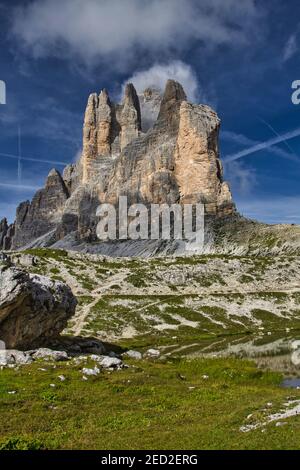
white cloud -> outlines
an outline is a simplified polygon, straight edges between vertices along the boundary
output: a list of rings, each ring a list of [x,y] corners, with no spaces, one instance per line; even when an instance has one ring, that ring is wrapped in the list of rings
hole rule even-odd
[[[294,33],[289,37],[289,38],[285,46],[283,54],[283,61],[285,62],[292,58],[298,51],[299,50],[298,43],[298,32]]]
[[[12,35],[19,40],[19,46],[24,48],[36,57],[55,56],[80,60],[85,63],[91,64],[103,59],[109,59],[110,63],[117,59],[125,65],[136,51],[146,52],[152,57],[173,51],[185,50],[193,40],[201,41],[204,49],[223,44],[231,44],[238,47],[254,38],[253,29],[257,29],[259,15],[255,0],[244,0],[240,2],[233,0],[200,0],[147,0],[33,0],[25,5],[16,9],[12,22]]]
[[[155,64],[149,69],[136,72],[125,82],[129,82],[133,83],[138,93],[142,93],[147,87],[155,87],[162,91],[164,90],[166,83],[168,79],[173,79],[181,83],[188,97],[188,99],[194,102],[199,98],[199,95],[203,96],[200,90],[196,75],[191,66],[181,61],[173,61],[166,64]],[[123,86],[124,89],[125,84]]]

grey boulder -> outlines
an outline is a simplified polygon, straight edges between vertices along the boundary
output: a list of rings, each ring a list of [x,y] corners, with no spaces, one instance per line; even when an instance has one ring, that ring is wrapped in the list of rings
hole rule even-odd
[[[20,351],[16,350],[0,350],[0,366],[16,365],[20,365],[31,364],[33,361],[31,355],[25,352]]]
[[[69,359],[68,354],[64,351],[57,351],[46,348],[38,348],[37,351],[32,354],[32,356],[35,360],[39,359],[47,361],[65,361]]]
[[[142,355],[139,351],[129,350],[128,352],[127,350],[125,354],[124,352],[124,356],[126,356],[126,357],[138,360],[142,359]]]
[[[155,349],[148,349],[144,355],[144,357],[158,358],[160,355],[160,351]]]
[[[103,368],[118,368],[122,366],[122,360],[114,357],[105,356],[101,361],[100,364]]]
[[[4,342],[7,349],[20,349],[22,350],[31,349],[42,346],[49,339],[57,337],[62,330],[66,327],[68,319],[74,315],[77,303],[76,299],[68,286],[59,281],[55,281],[43,276],[29,274],[19,268],[5,264],[0,264],[0,339]]]

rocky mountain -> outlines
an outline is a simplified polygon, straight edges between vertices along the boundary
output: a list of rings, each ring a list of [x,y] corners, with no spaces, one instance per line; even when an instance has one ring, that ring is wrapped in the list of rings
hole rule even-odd
[[[182,204],[204,202],[207,217],[220,218],[235,215],[235,208],[228,184],[223,179],[223,171],[219,153],[218,138],[220,121],[216,113],[208,106],[189,103],[181,84],[169,79],[162,97],[157,89],[148,89],[139,96],[131,83],[126,86],[122,104],[114,104],[105,89],[98,96],[95,92],[89,96],[84,118],[82,154],[78,163],[66,167],[62,175],[56,170],[52,170],[47,177],[45,187],[37,192],[31,201],[22,202],[17,209],[15,224],[8,226],[6,219],[0,222],[0,249],[18,249],[28,246],[51,246],[72,239],[74,243],[97,243],[96,230],[97,221],[96,210],[100,203],[111,203],[117,206],[119,196],[126,195],[129,204],[142,203],[148,206],[153,203]]]

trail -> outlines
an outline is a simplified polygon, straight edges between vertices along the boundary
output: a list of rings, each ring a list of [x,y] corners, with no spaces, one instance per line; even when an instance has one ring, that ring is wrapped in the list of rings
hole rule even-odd
[[[118,273],[110,277],[108,283],[101,287],[98,287],[89,294],[93,299],[93,301],[86,305],[81,308],[79,308],[73,319],[76,325],[70,329],[71,333],[75,336],[79,336],[86,325],[87,319],[89,316],[93,307],[102,299],[103,294],[108,290],[114,285],[120,285],[128,275],[128,271],[124,272]]]

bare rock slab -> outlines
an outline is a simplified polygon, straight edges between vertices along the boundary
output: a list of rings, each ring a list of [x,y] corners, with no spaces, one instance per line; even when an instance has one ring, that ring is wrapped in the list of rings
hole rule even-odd
[[[8,266],[3,263],[0,267],[0,338],[5,344],[7,349],[19,349],[23,350],[30,349],[41,346],[48,340],[57,337],[66,326],[68,319],[74,315],[77,303],[76,299],[68,286],[59,281],[55,281],[43,276],[35,275],[31,275],[20,269],[13,266]]]

